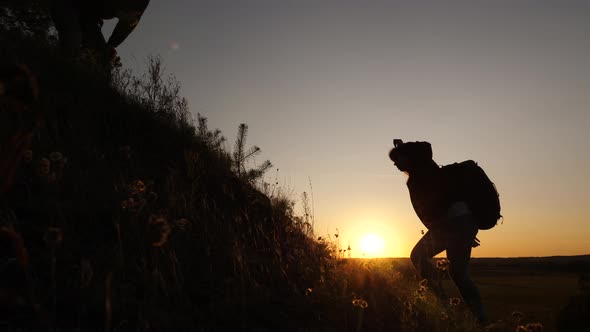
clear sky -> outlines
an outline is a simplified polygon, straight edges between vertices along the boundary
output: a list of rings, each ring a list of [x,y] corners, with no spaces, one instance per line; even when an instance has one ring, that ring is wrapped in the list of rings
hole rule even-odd
[[[590,1],[513,0],[509,1],[442,1],[256,0],[240,1],[152,0],[137,29],[118,50],[126,66],[140,72],[147,55],[162,55],[168,71],[179,79],[192,112],[207,116],[211,128],[219,128],[232,144],[240,122],[250,125],[248,142],[263,149],[258,163],[269,158],[278,169],[278,180],[297,200],[312,182],[317,235],[334,234],[338,228],[342,245],[351,244],[353,256],[363,255],[358,244],[362,235],[373,232],[384,238],[384,249],[380,256],[408,256],[423,227],[410,205],[404,174],[398,172],[387,157],[393,138],[430,141],[433,146],[434,158],[440,165],[467,159],[479,161],[500,191],[504,224],[478,235],[483,245],[472,252],[475,257],[533,256],[590,254],[590,180]],[[105,32],[112,28],[112,23],[105,26]]]

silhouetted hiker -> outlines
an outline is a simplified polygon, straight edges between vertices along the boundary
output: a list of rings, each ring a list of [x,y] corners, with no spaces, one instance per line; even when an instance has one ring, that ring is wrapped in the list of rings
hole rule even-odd
[[[404,143],[400,140],[394,140],[394,147],[388,155],[398,169],[409,176],[407,183],[411,201],[416,213],[428,230],[413,248],[410,258],[422,278],[427,279],[430,287],[438,296],[444,297],[441,285],[436,277],[437,271],[432,261],[433,257],[445,250],[449,261],[449,273],[460,292],[465,302],[481,324],[486,324],[488,319],[482,304],[481,298],[478,288],[469,276],[467,270],[472,248],[478,245],[476,238],[478,231],[478,223],[458,188],[432,158],[432,150],[429,142],[412,142]]]
[[[66,53],[76,54],[81,46],[95,50],[110,60],[116,57],[115,48],[121,44],[135,28],[148,5],[150,0],[52,0],[51,9],[51,14],[58,32],[61,46]],[[101,31],[104,19],[112,19],[116,17],[119,21],[107,42]]]

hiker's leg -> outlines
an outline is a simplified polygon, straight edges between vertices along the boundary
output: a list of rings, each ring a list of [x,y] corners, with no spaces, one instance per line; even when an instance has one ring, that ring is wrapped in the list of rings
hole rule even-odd
[[[445,244],[439,231],[429,230],[418,242],[413,249],[410,256],[412,262],[421,277],[428,280],[430,289],[441,298],[445,296],[437,276],[438,274],[436,269],[432,262],[432,258],[446,249]]]
[[[466,303],[480,323],[488,323],[488,318],[483,306],[479,289],[470,277],[468,273],[468,265],[470,258],[473,241],[477,233],[477,227],[473,219],[467,216],[460,219],[455,220],[455,227],[447,245],[447,256],[450,262],[449,269],[449,273],[461,294],[465,303]]]
[[[65,53],[69,55],[73,55],[77,53],[81,45],[82,35],[78,11],[74,7],[71,0],[53,0],[51,7],[51,16],[59,36],[59,40],[60,46]]]

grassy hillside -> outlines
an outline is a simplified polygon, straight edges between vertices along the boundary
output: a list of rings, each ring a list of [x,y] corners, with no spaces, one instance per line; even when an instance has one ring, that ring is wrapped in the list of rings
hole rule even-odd
[[[261,326],[276,329],[286,327],[292,301],[301,301],[307,289],[316,285],[332,263],[328,242],[315,241],[308,223],[294,214],[292,202],[276,190],[263,193],[256,186],[269,163],[254,169],[245,169],[248,156],[259,149],[246,147],[247,126],[239,127],[241,139],[233,154],[223,150],[221,133],[207,129],[206,119],[200,117],[193,124],[175,81],[165,81],[159,60],[150,59],[147,76],[138,77],[100,65],[90,53],[74,59],[64,59],[48,43],[16,34],[3,33],[1,48],[11,55],[3,57],[26,65],[37,78],[40,94],[36,107],[41,116],[41,125],[36,128],[30,149],[26,150],[11,190],[3,199],[3,225],[21,233],[30,256],[30,279],[27,286],[34,295],[18,294],[31,306],[38,306],[37,323],[62,329],[102,330],[127,329],[170,330],[174,329],[203,330],[231,327]],[[29,323],[32,318],[26,315],[17,324]],[[262,314],[271,309],[272,315]]]

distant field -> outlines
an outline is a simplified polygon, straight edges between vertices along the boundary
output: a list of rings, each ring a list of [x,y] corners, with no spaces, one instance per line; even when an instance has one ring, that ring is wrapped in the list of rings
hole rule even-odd
[[[525,258],[473,258],[470,273],[480,288],[484,304],[493,320],[505,320],[511,318],[514,311],[518,311],[524,314],[523,323],[538,322],[543,324],[546,331],[555,331],[555,323],[558,315],[572,297],[579,293],[579,279],[582,274],[590,275],[590,256]],[[444,280],[443,283],[449,296],[461,297],[451,280]],[[396,258],[391,260],[397,262],[398,266],[410,268],[411,264],[408,258]]]
[[[511,316],[514,311],[518,311],[524,313],[524,322],[539,322],[544,325],[546,331],[553,331],[556,317],[571,297],[578,293],[578,275],[563,273],[562,274],[530,275],[524,273],[520,276],[510,275],[504,275],[500,269],[497,276],[473,276],[479,286],[483,299],[492,319],[503,319]],[[459,296],[458,292],[450,280],[444,282],[450,296]]]
[[[476,258],[472,260],[471,275],[480,287],[484,303],[492,319],[508,319],[515,310],[524,314],[523,322],[541,322],[545,327],[545,331],[554,331],[557,316],[571,298],[579,292],[578,282],[581,274],[590,272],[590,256],[577,256],[573,257],[517,258]],[[449,296],[459,297],[459,293],[450,280],[444,280],[444,284]],[[401,265],[410,266],[409,259],[392,259]]]

